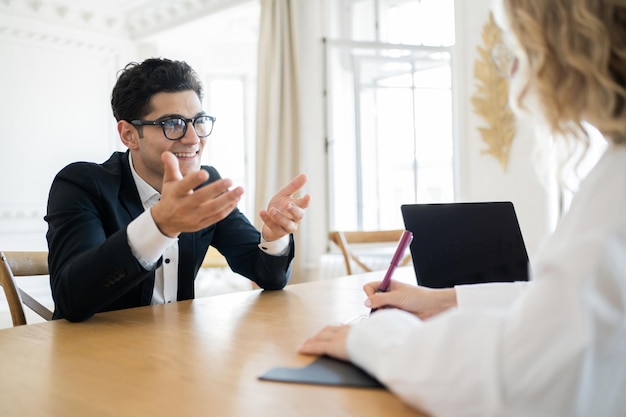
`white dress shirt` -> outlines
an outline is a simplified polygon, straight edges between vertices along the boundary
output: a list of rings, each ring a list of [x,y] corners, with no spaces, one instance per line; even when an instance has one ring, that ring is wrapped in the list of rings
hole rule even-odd
[[[458,307],[426,321],[421,321],[411,314],[396,310],[382,310],[349,331],[347,346],[351,360],[374,375],[407,403],[437,416],[526,417],[555,416],[626,416],[626,146],[611,145],[582,184],[568,211],[532,266],[532,280],[525,284],[485,284],[456,287]]]
[[[163,261],[155,272],[155,282],[151,304],[158,304],[171,302],[177,300],[178,281],[178,238],[170,238],[162,234],[152,218],[150,208],[159,201],[161,194],[157,191],[138,175],[134,168],[131,155],[129,153],[129,162],[132,175],[145,211],[130,223],[127,228],[127,236],[129,245],[133,254],[145,269],[151,269],[157,262],[162,255]],[[289,249],[289,235],[275,241],[268,242],[261,238],[259,248],[269,254],[278,256],[283,254]]]

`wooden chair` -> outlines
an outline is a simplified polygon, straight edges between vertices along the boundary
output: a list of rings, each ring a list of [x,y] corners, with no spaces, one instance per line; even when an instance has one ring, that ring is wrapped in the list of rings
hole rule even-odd
[[[206,254],[202,264],[202,268],[230,268],[224,256],[219,252],[213,246],[209,246]]]
[[[355,252],[355,245],[372,247],[381,246],[392,246],[394,250],[404,230],[399,229],[397,230],[359,231],[329,231],[329,237],[330,241],[337,245],[340,249],[343,255],[347,274],[350,275],[354,274],[352,264],[354,263],[365,272],[370,272],[374,269],[366,264],[365,255]],[[403,259],[401,266],[408,265],[411,261],[411,256],[409,252]],[[393,250],[389,255],[389,262],[393,254]],[[367,252],[370,256],[372,251]]]
[[[233,272],[227,262],[226,258],[216,249],[210,245],[202,262],[201,267],[206,274],[200,274],[196,280],[196,296],[203,296],[219,294],[250,289],[256,289],[260,288],[256,283]],[[207,280],[208,276],[212,277]]]
[[[44,251],[22,251],[20,252],[0,252],[0,284],[4,291],[8,304],[14,326],[27,324],[25,313],[23,305],[25,305],[47,321],[52,320],[53,312],[18,287],[15,277],[24,276],[48,275],[48,252]]]

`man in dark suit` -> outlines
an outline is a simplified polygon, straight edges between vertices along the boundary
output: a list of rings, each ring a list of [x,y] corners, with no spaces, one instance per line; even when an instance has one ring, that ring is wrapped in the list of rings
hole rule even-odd
[[[210,244],[225,256],[232,270],[251,279],[264,289],[273,290],[282,289],[288,282],[294,251],[293,234],[302,219],[311,196],[293,197],[307,183],[304,173],[297,176],[271,199],[267,209],[259,212],[264,224],[260,233],[236,207],[244,191],[220,176],[215,168],[200,165],[202,151],[216,119],[201,110],[202,87],[194,71],[186,63],[164,59],[149,59],[141,63],[130,63],[120,74],[113,90],[111,102],[120,138],[128,149],[125,153],[116,152],[103,164],[81,162],[68,165],[56,175],[50,191],[47,212],[50,279],[55,308],[54,317],[77,321],[84,320],[99,312],[194,298],[194,279]]]

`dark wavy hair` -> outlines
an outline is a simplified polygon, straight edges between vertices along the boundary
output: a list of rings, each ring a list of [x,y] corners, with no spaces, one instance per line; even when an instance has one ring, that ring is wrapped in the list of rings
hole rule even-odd
[[[176,61],[163,58],[149,58],[141,63],[133,62],[129,63],[118,74],[118,78],[112,92],[111,103],[113,114],[117,121],[123,120],[130,121],[136,119],[140,119],[151,111],[150,105],[152,97],[156,94],[162,92],[175,92],[193,90],[201,101],[203,92],[201,83],[195,71],[186,63],[182,61]]]

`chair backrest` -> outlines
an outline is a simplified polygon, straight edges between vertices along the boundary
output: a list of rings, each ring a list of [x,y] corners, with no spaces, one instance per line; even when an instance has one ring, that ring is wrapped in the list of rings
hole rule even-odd
[[[8,304],[14,326],[27,324],[25,313],[23,307],[25,305],[46,320],[51,320],[53,313],[46,307],[18,287],[14,277],[25,276],[48,275],[48,251],[21,251],[19,252],[0,252],[0,284],[4,291]]]
[[[202,268],[228,268],[229,266],[224,256],[212,246],[209,246],[202,263]]]
[[[351,275],[354,273],[352,265],[354,263],[360,267],[364,272],[370,272],[373,270],[371,266],[367,265],[366,256],[358,254],[354,249],[354,245],[360,244],[374,247],[378,244],[394,244],[398,243],[404,230],[399,229],[395,230],[359,231],[329,231],[329,239],[338,246],[343,254],[347,275]],[[406,265],[411,262],[411,255],[407,254],[400,265]],[[393,252],[389,254],[389,261],[392,259]],[[372,251],[367,251],[370,255]]]

